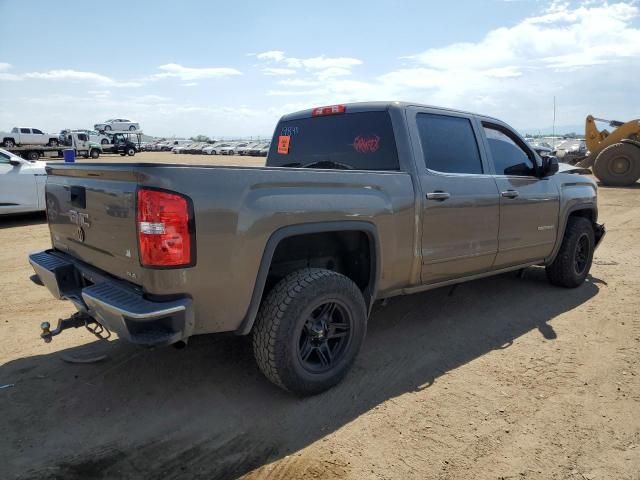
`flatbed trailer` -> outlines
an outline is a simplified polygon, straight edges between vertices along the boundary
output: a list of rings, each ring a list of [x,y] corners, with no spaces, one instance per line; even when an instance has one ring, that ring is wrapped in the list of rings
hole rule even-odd
[[[49,153],[54,153],[58,157],[63,157],[63,150],[71,147],[63,146],[54,146],[32,145],[22,145],[24,146],[2,147],[6,150],[25,159],[34,161],[39,159]]]

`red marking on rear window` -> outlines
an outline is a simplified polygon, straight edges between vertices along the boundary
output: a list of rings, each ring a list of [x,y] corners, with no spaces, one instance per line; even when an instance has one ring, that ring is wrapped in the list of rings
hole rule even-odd
[[[282,154],[284,155],[288,154],[289,150],[290,141],[291,137],[287,135],[280,135],[278,138],[278,154]]]
[[[357,152],[362,153],[374,153],[379,149],[380,145],[380,137],[376,135],[358,135],[354,140],[353,147]]]

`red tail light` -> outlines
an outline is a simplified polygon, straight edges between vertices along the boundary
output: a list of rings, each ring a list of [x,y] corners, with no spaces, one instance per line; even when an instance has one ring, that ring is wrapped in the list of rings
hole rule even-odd
[[[346,109],[346,105],[334,105],[332,106],[327,106],[314,108],[312,111],[312,116],[314,117],[319,116],[339,114],[345,113]]]
[[[141,264],[145,266],[174,267],[191,265],[193,252],[190,207],[187,198],[179,194],[149,189],[139,189],[137,195],[137,212],[139,251]]]

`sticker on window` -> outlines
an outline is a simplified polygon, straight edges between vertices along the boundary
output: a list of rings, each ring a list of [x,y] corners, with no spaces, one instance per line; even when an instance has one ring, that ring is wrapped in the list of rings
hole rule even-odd
[[[280,154],[285,155],[289,153],[289,149],[290,141],[291,137],[287,135],[280,135],[278,139],[278,154]]]
[[[374,153],[379,149],[380,145],[380,137],[376,135],[359,135],[354,139],[353,146],[354,150],[360,153]]]
[[[286,136],[293,136],[298,134],[299,132],[299,127],[297,126],[284,126],[281,131],[281,135]]]

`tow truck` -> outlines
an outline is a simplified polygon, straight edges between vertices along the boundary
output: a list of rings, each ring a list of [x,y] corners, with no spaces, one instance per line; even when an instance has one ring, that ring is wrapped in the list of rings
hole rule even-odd
[[[86,158],[98,159],[103,151],[103,146],[94,142],[91,142],[87,133],[77,132],[70,132],[65,137],[64,142],[54,146],[44,145],[27,145],[8,147],[4,149],[27,160],[36,161],[43,157],[49,156],[62,157],[64,149],[73,148],[78,156],[82,156]]]

